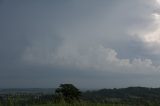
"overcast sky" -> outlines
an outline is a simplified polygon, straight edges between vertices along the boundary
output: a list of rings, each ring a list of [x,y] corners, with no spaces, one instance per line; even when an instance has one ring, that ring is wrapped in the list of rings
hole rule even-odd
[[[109,88],[135,86],[160,87],[160,0],[0,0],[0,88],[16,88],[20,87],[23,88],[42,87],[40,88],[56,87],[62,83],[71,83],[80,88]]]

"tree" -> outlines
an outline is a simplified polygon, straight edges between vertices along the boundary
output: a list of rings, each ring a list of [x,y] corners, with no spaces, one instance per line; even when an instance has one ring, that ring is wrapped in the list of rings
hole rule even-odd
[[[62,84],[59,86],[60,87],[55,90],[56,95],[62,98],[67,102],[72,102],[74,100],[78,100],[79,102],[79,98],[81,94],[82,93],[78,90],[80,89],[77,89],[74,85],[70,84]]]

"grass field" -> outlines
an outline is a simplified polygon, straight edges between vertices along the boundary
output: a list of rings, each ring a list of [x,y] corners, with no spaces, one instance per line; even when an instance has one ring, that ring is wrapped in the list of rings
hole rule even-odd
[[[116,103],[109,103],[111,104],[107,103],[99,103],[85,102],[84,101],[80,102],[75,102],[71,104],[66,103],[62,101],[62,102],[55,104],[57,103],[53,103],[41,104],[37,105],[39,104],[33,105],[31,106],[159,106],[159,104],[150,103],[142,104],[133,104],[135,103],[131,104],[133,103],[128,104]]]
[[[93,103],[80,103],[68,104],[64,103],[60,103],[58,104],[50,104],[36,105],[32,105],[35,106],[128,106],[130,105],[118,104],[107,104]]]
[[[141,104],[129,103],[130,104],[123,103],[125,104],[119,103],[113,103],[115,102],[111,103],[102,103],[88,102],[83,101],[79,102],[75,102],[71,103],[70,104],[65,102],[66,101],[62,101],[58,103],[52,102],[40,103],[36,103],[30,104],[26,102],[27,103],[16,103],[12,101],[11,102],[4,104],[0,104],[0,106],[159,106],[159,104],[149,103],[145,104],[139,103]]]

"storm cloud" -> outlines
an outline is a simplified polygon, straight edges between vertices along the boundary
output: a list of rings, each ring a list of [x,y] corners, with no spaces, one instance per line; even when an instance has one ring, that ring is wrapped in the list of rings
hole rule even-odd
[[[151,1],[141,0],[123,0],[119,1],[115,0],[102,0],[98,1],[94,0],[71,1],[49,1],[36,0],[34,1],[22,1],[18,0],[14,1],[9,0],[5,0],[0,3],[0,38],[0,73],[0,83],[1,87],[55,87],[61,83],[72,83],[82,88],[99,88],[106,87],[110,88],[115,87],[140,86],[158,87],[160,79],[158,77],[160,74],[159,69],[160,69],[159,46],[160,44],[158,39],[159,29],[159,23],[157,23],[159,15],[160,4],[155,0]],[[146,40],[152,38],[152,41]]]

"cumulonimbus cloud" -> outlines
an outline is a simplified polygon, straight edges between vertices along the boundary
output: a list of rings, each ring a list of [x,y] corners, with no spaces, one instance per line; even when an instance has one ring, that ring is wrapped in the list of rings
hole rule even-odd
[[[137,25],[140,25],[137,20],[139,19],[143,19],[148,21],[149,25],[151,25],[152,29],[155,27],[155,19],[152,19],[153,14],[151,14],[147,18],[148,12],[153,10],[156,8],[149,9],[147,12],[148,7],[143,8],[140,6],[137,7],[141,9],[141,11],[142,12],[133,11],[128,11],[127,9],[121,8],[125,6],[123,4],[119,5],[118,5],[111,15],[112,19],[105,20],[105,19],[101,22],[99,23],[108,22],[108,24],[101,25],[97,24],[95,20],[94,19],[89,23],[92,23],[90,27],[90,24],[81,24],[77,26],[77,21],[75,26],[80,29],[78,30],[75,28],[76,31],[74,32],[74,27],[69,27],[67,32],[72,32],[74,33],[68,33],[70,34],[65,33],[63,44],[60,44],[62,45],[56,47],[56,51],[53,51],[53,49],[51,45],[47,46],[38,46],[33,44],[31,47],[27,47],[22,56],[23,61],[30,63],[50,65],[54,67],[73,68],[84,69],[82,70],[92,69],[104,71],[118,72],[141,73],[149,73],[158,72],[159,68],[159,66],[157,66],[153,65],[152,60],[147,58],[136,58],[136,57],[132,59],[126,58],[120,58],[118,53],[114,48],[110,47],[106,47],[107,43],[100,43],[105,41],[108,42],[112,37],[115,42],[115,38],[117,41],[114,43],[119,43],[122,42],[117,40],[117,39],[121,38],[126,38],[122,35],[125,31],[128,32],[128,26],[134,33],[135,34],[131,33],[128,34],[139,36],[137,38],[143,42],[143,43],[147,43],[149,44],[152,42],[148,42],[147,39],[152,40],[152,41],[157,39],[152,39],[148,38],[152,33],[156,33],[157,36],[159,32],[159,29],[154,29],[154,32],[146,33],[149,35],[145,35],[146,32],[148,32],[149,28],[143,31],[144,30],[136,31],[136,30],[129,27],[131,25],[125,26],[129,23],[126,20],[130,22],[135,21],[136,21]],[[97,30],[103,31],[109,35],[105,35],[107,36],[98,35],[97,31]],[[130,7],[128,2],[125,2],[128,9]],[[106,27],[111,29],[113,30],[105,31],[105,30]],[[146,21],[145,21],[140,24],[145,25]],[[141,2],[137,1],[136,0],[137,4],[141,4]],[[97,35],[96,36],[93,30],[97,33]],[[124,29],[120,27],[124,25]],[[125,12],[121,14],[118,13],[123,12]],[[144,13],[143,15],[140,13],[143,12]],[[115,19],[117,23],[113,23],[115,22]],[[139,28],[141,27],[137,26],[135,26]],[[127,15],[126,12],[127,12],[129,13]],[[117,29],[113,29],[114,28],[118,28]],[[131,37],[133,36],[127,35]],[[128,51],[124,51],[122,52],[126,52]],[[85,20],[83,23],[86,22]],[[144,3],[143,0],[142,3]],[[120,22],[123,21],[123,23]],[[84,32],[86,33],[81,33]],[[140,33],[143,32],[145,33]],[[77,35],[76,37],[74,36]]]

